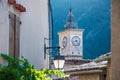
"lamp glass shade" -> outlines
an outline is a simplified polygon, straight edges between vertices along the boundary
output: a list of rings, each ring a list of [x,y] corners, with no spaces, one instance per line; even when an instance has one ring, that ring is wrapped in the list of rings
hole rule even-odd
[[[56,56],[55,57],[53,61],[55,68],[56,68],[60,69],[64,67],[65,60],[64,56],[58,55]]]
[[[54,60],[54,64],[55,68],[59,68],[57,69],[62,68],[63,68],[64,64],[65,61],[63,60]]]

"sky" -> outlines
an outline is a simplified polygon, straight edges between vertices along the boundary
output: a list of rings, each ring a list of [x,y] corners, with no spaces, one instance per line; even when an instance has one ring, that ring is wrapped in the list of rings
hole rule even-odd
[[[58,32],[63,31],[64,29],[64,25],[66,21],[70,6],[72,7],[72,11],[74,16],[74,18],[78,24],[79,29],[83,29],[85,30],[83,34],[83,58],[86,59],[93,59],[103,54],[107,53],[111,51],[111,19],[110,14],[111,16],[111,1],[109,0],[51,0],[52,11],[53,17],[53,23],[54,39],[52,43],[54,47],[59,45],[58,38]],[[53,55],[55,55],[54,52]]]

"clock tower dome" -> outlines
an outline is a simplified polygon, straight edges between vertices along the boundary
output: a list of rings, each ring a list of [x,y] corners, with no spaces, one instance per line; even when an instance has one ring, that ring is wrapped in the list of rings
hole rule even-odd
[[[78,57],[82,59],[83,55],[83,34],[84,30],[82,29],[78,29],[78,25],[77,24],[73,18],[72,10],[71,7],[67,18],[66,23],[64,26],[64,30],[58,33],[59,37],[59,41],[60,51],[61,54],[67,57],[67,56],[72,57]]]

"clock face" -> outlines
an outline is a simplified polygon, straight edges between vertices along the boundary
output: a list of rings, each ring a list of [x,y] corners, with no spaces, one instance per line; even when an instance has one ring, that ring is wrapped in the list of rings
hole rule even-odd
[[[65,48],[67,44],[67,37],[64,37],[62,43],[63,47]]]
[[[74,47],[75,46],[79,46],[80,44],[80,37],[78,36],[73,36],[71,40],[71,41]]]

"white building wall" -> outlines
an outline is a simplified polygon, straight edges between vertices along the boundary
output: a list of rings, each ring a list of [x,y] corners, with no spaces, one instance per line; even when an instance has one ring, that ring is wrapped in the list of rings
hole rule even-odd
[[[4,53],[8,54],[8,50],[9,46],[8,44],[9,38],[9,28],[8,25],[9,27],[8,14],[8,7],[6,3],[7,3],[7,0],[0,0],[0,53]]]
[[[23,56],[29,60],[37,69],[45,67],[43,68],[46,68],[49,64],[47,59],[45,62],[44,57],[44,37],[49,38],[49,33],[48,10],[48,0],[16,0],[18,4],[19,3],[21,4],[26,8],[26,12],[22,12],[22,13],[14,9],[12,5],[10,6],[8,5],[7,0],[0,0],[5,3],[3,5],[0,5],[0,54],[1,52],[6,53],[8,53],[9,49],[9,30],[8,11],[10,11],[14,13],[18,16],[19,16],[22,23],[20,27],[20,56]],[[1,13],[2,11],[2,15]],[[2,18],[4,19],[1,19]],[[0,3],[1,4],[1,2]]]
[[[49,31],[48,14],[48,1],[46,0],[19,0],[18,2],[22,4],[23,4],[27,11],[26,12],[21,14],[21,19],[22,23],[21,25],[20,42],[20,52],[21,56],[23,56],[29,60],[32,64],[34,64],[35,67],[39,69],[39,68],[43,67],[41,68],[45,67],[44,56],[44,37],[47,37],[47,39],[49,35]]]

